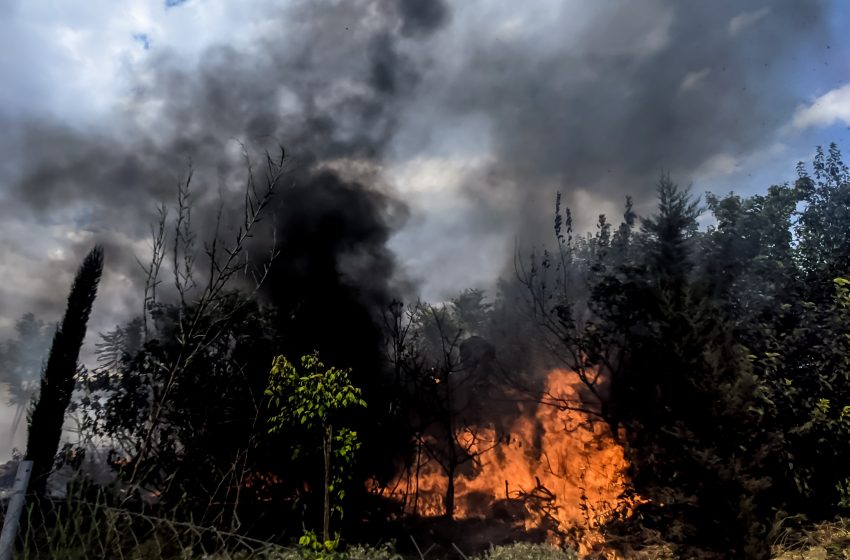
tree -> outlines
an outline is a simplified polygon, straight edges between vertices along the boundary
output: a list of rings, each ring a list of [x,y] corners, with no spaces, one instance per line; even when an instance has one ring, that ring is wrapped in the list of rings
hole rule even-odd
[[[813,178],[809,176],[802,164],[798,164],[798,178],[795,187],[806,207],[799,214],[795,229],[798,242],[798,261],[802,270],[807,276],[810,283],[816,285],[823,294],[829,294],[832,278],[841,275],[850,259],[850,236],[847,231],[850,226],[850,172],[843,161],[838,147],[833,142],[825,155],[822,148],[818,146],[813,163]]]
[[[246,152],[247,177],[245,182],[242,220],[229,243],[220,237],[224,202],[219,206],[214,231],[204,249],[207,268],[204,280],[198,280],[196,234],[192,227],[191,183],[193,175],[191,167],[185,181],[178,182],[176,219],[174,225],[173,248],[171,252],[173,277],[180,304],[171,308],[176,311],[175,328],[170,334],[177,343],[177,351],[164,356],[155,365],[162,375],[162,383],[151,388],[153,394],[141,439],[136,448],[132,462],[130,482],[137,483],[148,474],[139,470],[142,465],[157,462],[158,447],[164,439],[162,416],[169,407],[171,394],[179,385],[186,372],[228,329],[232,316],[241,311],[245,305],[229,305],[236,301],[240,304],[246,304],[248,299],[236,297],[229,285],[242,273],[253,275],[256,293],[267,277],[270,263],[278,255],[273,245],[268,260],[258,267],[249,262],[247,244],[256,231],[265,211],[284,176],[284,151],[281,146],[279,157],[266,152],[263,188],[259,188],[256,175]],[[165,231],[166,211],[161,207],[159,227],[152,229],[152,259],[149,266],[142,266],[146,276],[143,323],[147,332],[147,314],[157,309],[156,290],[160,266],[165,255]]]
[[[215,328],[218,335],[172,380],[167,398],[162,401],[154,446],[144,458],[140,455],[155,397],[160,397],[169,380],[169,370],[160,366],[171,363],[182,348],[175,336],[180,306],[160,303],[151,311],[148,332],[150,340],[141,344],[143,326],[140,318],[104,334],[97,350],[98,366],[87,371],[81,381],[76,415],[81,426],[82,451],[99,451],[87,441],[110,443],[106,458],[121,482],[131,481],[159,494],[159,504],[186,518],[232,531],[238,528],[246,511],[253,523],[258,499],[268,488],[252,479],[258,473],[283,473],[291,470],[270,447],[262,422],[263,393],[268,379],[268,365],[275,354],[274,311],[235,291],[220,295],[217,310],[199,321],[198,329]],[[192,303],[183,312],[193,314]]]
[[[590,304],[594,316],[585,332],[585,348],[610,382],[606,415],[615,433],[624,431],[630,479],[637,493],[651,501],[639,508],[684,547],[704,547],[747,558],[767,558],[770,551],[768,537],[773,505],[764,497],[772,482],[767,464],[781,446],[778,435],[765,421],[773,416],[765,382],[755,374],[747,348],[736,341],[734,319],[712,288],[717,282],[695,274],[702,255],[696,251],[703,237],[697,232],[698,203],[664,177],[659,184],[658,214],[643,221],[640,266],[629,268],[612,268],[594,284]]]
[[[434,407],[433,422],[438,431],[436,439],[424,439],[424,448],[443,470],[447,478],[446,494],[444,498],[445,516],[449,519],[453,519],[455,506],[455,481],[459,467],[473,459],[470,449],[474,436],[469,445],[463,445],[459,440],[463,430],[459,416],[461,407],[458,402],[458,375],[461,371],[461,362],[459,352],[459,341],[464,331],[451,323],[455,322],[447,309],[431,306],[424,307],[421,327],[426,341],[431,347],[433,361],[430,370],[431,382],[423,387],[428,398],[428,406]]]
[[[480,456],[493,448],[496,442],[483,442],[477,429],[483,408],[488,402],[488,374],[495,356],[495,348],[480,336],[470,334],[465,328],[475,328],[480,332],[487,327],[491,306],[483,301],[484,293],[478,290],[464,291],[448,305],[436,306],[421,302],[409,308],[405,320],[401,315],[403,307],[399,304],[391,308],[390,334],[391,346],[390,359],[394,364],[401,380],[398,385],[412,440],[412,457],[406,457],[405,466],[408,492],[413,484],[412,513],[418,513],[420,468],[428,462],[423,460],[423,453],[444,472],[447,483],[443,501],[445,518],[452,519],[455,511],[455,484],[461,468],[468,463],[480,464]]]
[[[818,147],[811,177],[802,163],[798,164],[795,184],[772,186],[765,195],[710,197],[708,202],[718,222],[704,237],[701,274],[711,279],[713,297],[734,319],[735,338],[747,349],[754,374],[761,380],[770,406],[760,408],[764,416],[761,423],[781,445],[771,456],[772,491],[765,499],[776,511],[797,512],[813,519],[831,518],[846,501],[850,440],[847,436],[850,395],[850,357],[848,350],[847,308],[842,280],[850,271],[850,215],[847,211],[848,172],[834,143],[826,154]]]
[[[489,323],[489,315],[492,310],[492,304],[485,301],[485,291],[478,289],[466,289],[450,300],[451,311],[458,326],[463,329],[466,335],[482,335]]]
[[[332,492],[338,502],[346,496],[342,485],[347,474],[346,469],[353,461],[353,454],[359,447],[357,432],[339,425],[343,418],[342,413],[350,409],[367,407],[359,388],[353,386],[350,380],[351,371],[326,366],[319,360],[318,352],[300,357],[301,371],[284,356],[278,356],[273,364],[265,394],[270,398],[273,415],[269,420],[271,426],[268,431],[275,434],[293,426],[302,426],[313,432],[320,432],[323,463],[323,538],[326,543],[330,542],[330,515],[332,509],[341,513],[341,504],[330,505]]]
[[[34,492],[42,494],[46,491],[47,478],[52,469],[59,444],[66,411],[70,402],[75,383],[79,354],[86,332],[87,324],[103,268],[103,249],[96,245],[84,259],[73,282],[64,317],[54,336],[47,362],[41,378],[39,393],[35,399],[29,424],[26,458],[33,461],[32,479]]]
[[[571,243],[572,237],[558,234],[565,221],[555,219],[560,250],[519,271],[552,356],[579,375],[587,389],[577,402],[561,401],[553,395],[544,395],[544,402],[593,413],[608,422],[612,434],[622,442],[630,466],[627,474],[635,492],[646,501],[638,507],[643,524],[658,528],[687,553],[693,548],[705,548],[748,558],[765,558],[769,552],[768,535],[776,504],[768,495],[774,464],[781,462],[783,438],[771,422],[774,414],[769,385],[759,375],[747,348],[736,340],[736,313],[728,294],[742,294],[738,281],[748,255],[735,245],[741,237],[722,216],[714,238],[698,231],[699,202],[663,176],[658,185],[658,210],[634,233],[635,217],[628,199],[623,222],[612,236],[607,220],[601,217],[596,234]],[[773,241],[781,245],[782,235],[763,227],[764,234],[752,240],[756,254]],[[721,205],[729,218],[747,217],[747,212],[730,201]],[[788,208],[777,198],[771,208],[779,215]],[[740,266],[730,257],[742,253]]]
[[[108,333],[97,347],[99,365],[86,372],[83,396],[78,404],[83,437],[109,441],[107,460],[120,479],[132,487],[123,495],[126,502],[152,491],[161,496],[160,503],[175,507],[199,520],[234,530],[240,524],[237,512],[250,471],[247,456],[257,443],[256,422],[267,378],[266,365],[275,353],[270,343],[275,334],[266,322],[273,314],[253,298],[266,278],[277,250],[272,246],[266,260],[249,259],[249,243],[257,234],[274,195],[285,175],[283,149],[277,156],[266,152],[263,177],[259,176],[247,156],[242,213],[232,229],[222,200],[212,221],[213,227],[201,250],[193,224],[192,170],[177,184],[177,203],[171,224],[165,207],[159,207],[159,220],[151,229],[151,258],[148,265],[140,264],[145,275],[143,315]],[[174,291],[171,300],[158,299],[164,292],[159,270],[166,259],[170,262]],[[93,449],[81,441],[82,452]],[[227,507],[210,507],[213,502]]]
[[[9,435],[11,441],[13,441],[41,375],[44,365],[44,359],[49,349],[53,330],[50,326],[38,319],[31,313],[26,313],[16,323],[17,338],[6,342],[0,349],[0,380],[8,385],[10,395],[9,404],[16,407]]]

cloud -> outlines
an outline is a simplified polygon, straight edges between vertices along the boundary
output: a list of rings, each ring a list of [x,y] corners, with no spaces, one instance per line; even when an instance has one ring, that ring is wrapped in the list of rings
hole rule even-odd
[[[850,83],[832,90],[814,100],[810,105],[797,107],[791,122],[791,126],[796,129],[803,129],[818,126],[829,126],[840,122],[850,125]]]
[[[743,12],[735,16],[729,20],[728,27],[729,35],[735,37],[765,18],[771,13],[771,7],[764,7],[756,10]]]
[[[430,33],[443,26],[449,18],[449,10],[447,5],[441,1],[399,0],[398,5],[402,16],[402,32],[407,35],[417,35]]]
[[[789,146],[779,141],[766,145],[746,154],[737,154],[726,152],[717,153],[707,158],[695,171],[694,178],[704,189],[716,192],[729,191],[728,185],[735,185],[737,190],[741,184],[749,179],[757,178],[759,185],[772,184],[782,184],[787,178],[789,172],[800,158],[795,158],[789,155]]]
[[[487,179],[486,174],[493,162],[486,157],[480,156],[449,156],[417,157],[389,166],[386,170],[387,180],[398,186],[404,200],[408,202],[414,213],[402,229],[393,236],[389,245],[404,257],[405,269],[410,278],[421,283],[421,297],[428,301],[439,301],[455,294],[459,286],[489,288],[502,270],[504,256],[514,240],[487,225],[489,220],[507,219],[512,213],[513,199],[509,197],[502,201],[503,206],[496,211],[493,199],[486,206],[464,186],[470,183]],[[451,239],[451,247],[446,247],[446,239]]]
[[[562,3],[539,20],[518,21],[514,9],[491,7],[484,11],[468,4],[454,12],[451,26],[441,34],[437,59],[450,61],[425,74],[419,89],[430,93],[417,99],[417,111],[443,116],[431,119],[434,128],[453,127],[459,119],[478,114],[487,124],[491,166],[464,185],[484,208],[475,214],[484,222],[468,226],[476,231],[508,231],[529,241],[546,240],[551,234],[548,216],[556,190],[563,191],[565,202],[573,207],[579,231],[594,227],[596,208],[579,208],[581,191],[592,192],[619,208],[626,194],[633,195],[637,205],[653,200],[658,173],[668,169],[679,183],[688,183],[706,160],[719,153],[747,154],[770,142],[800,99],[786,86],[787,72],[797,51],[824,33],[825,21],[818,10],[788,1],[773,3],[769,24],[749,27],[750,41],[729,41],[728,23],[745,8],[758,12],[761,2],[720,2],[689,4],[687,8],[676,2],[656,1],[638,5],[628,2],[599,3],[587,11],[585,3]],[[424,137],[411,151],[440,151],[439,145]],[[478,30],[503,29],[508,21],[512,30],[507,39]],[[512,200],[513,212],[503,212],[503,200]],[[487,219],[488,211],[499,219]]]
[[[711,68],[707,67],[698,71],[690,72],[685,75],[680,85],[680,91],[687,91],[695,88],[705,79],[711,74]]]
[[[694,173],[698,176],[708,179],[730,174],[738,170],[741,165],[740,159],[730,154],[722,153],[711,156],[700,165]]]

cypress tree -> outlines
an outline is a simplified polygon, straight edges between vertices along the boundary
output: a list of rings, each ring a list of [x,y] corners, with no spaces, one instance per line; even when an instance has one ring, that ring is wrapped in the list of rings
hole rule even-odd
[[[29,423],[26,458],[33,461],[32,482],[32,491],[38,494],[44,494],[48,477],[52,469],[59,445],[66,410],[69,404],[74,387],[79,354],[86,332],[87,324],[103,268],[103,248],[98,245],[89,252],[78,270],[71,288],[64,317],[54,335],[46,366],[42,373],[39,392],[35,398]]]

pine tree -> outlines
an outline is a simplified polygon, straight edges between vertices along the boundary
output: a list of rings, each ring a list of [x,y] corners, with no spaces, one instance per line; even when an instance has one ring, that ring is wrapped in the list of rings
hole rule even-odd
[[[628,476],[637,493],[649,501],[639,508],[646,524],[663,532],[688,558],[696,550],[716,550],[727,556],[760,560],[769,557],[768,527],[764,521],[771,512],[762,498],[771,481],[761,465],[775,445],[772,436],[762,430],[763,389],[749,362],[747,350],[735,341],[733,319],[713,297],[712,283],[698,275],[700,234],[696,231],[699,203],[663,176],[659,186],[658,214],[642,221],[640,264],[611,269],[594,284],[590,303],[595,315],[587,332],[590,358],[598,357],[611,381],[606,413],[615,433],[622,433],[630,466]]]
[[[103,247],[95,246],[83,260],[72,285],[64,317],[54,336],[45,368],[42,374],[39,393],[35,399],[29,424],[26,458],[33,461],[32,488],[35,493],[42,494],[46,491],[47,478],[51,472],[59,445],[66,410],[69,404],[74,386],[79,354],[86,332],[87,324],[103,268]]]

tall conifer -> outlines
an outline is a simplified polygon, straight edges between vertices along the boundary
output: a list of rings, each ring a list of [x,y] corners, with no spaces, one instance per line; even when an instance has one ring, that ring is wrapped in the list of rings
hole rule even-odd
[[[74,387],[79,354],[86,332],[87,324],[103,269],[103,248],[96,245],[83,260],[72,285],[64,317],[55,334],[45,368],[42,374],[39,392],[35,399],[29,423],[26,458],[33,461],[32,490],[40,495],[45,492],[47,479],[52,469],[60,441],[65,415]]]

